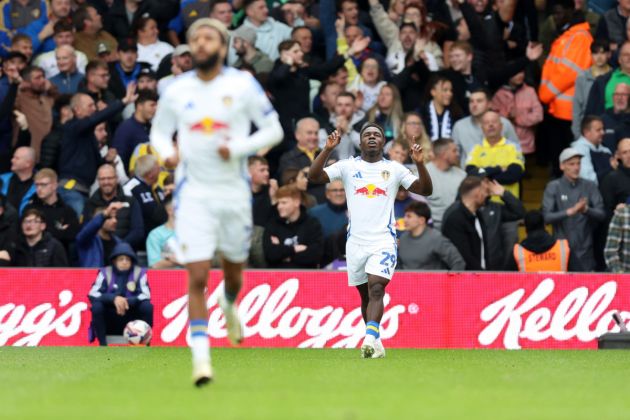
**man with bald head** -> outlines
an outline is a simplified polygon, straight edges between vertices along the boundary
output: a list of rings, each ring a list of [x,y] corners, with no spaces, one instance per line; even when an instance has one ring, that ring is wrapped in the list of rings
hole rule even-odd
[[[58,91],[62,94],[67,94],[72,95],[78,92],[80,82],[85,78],[78,70],[77,65],[77,58],[75,50],[71,45],[62,45],[55,50],[55,56],[59,71],[59,74],[49,79],[51,83],[57,87]]]
[[[281,157],[279,162],[278,179],[281,179],[282,175],[285,170],[290,168],[301,169],[309,167],[314,160],[321,151],[319,147],[319,134],[320,126],[318,120],[309,116],[298,121],[295,131],[295,136],[297,143],[296,147],[284,153]],[[325,202],[325,184],[309,184],[308,192],[316,197],[318,203]],[[338,160],[336,152],[333,152],[332,160]]]
[[[15,151],[11,160],[11,172],[0,175],[0,193],[8,198],[7,200],[14,208],[19,210],[20,215],[36,191],[33,180],[36,154],[34,149],[30,147],[18,147]]]
[[[59,170],[59,194],[66,203],[76,211],[78,216],[82,214],[89,189],[93,183],[99,166],[104,162],[99,152],[99,146],[94,135],[95,127],[99,124],[110,120],[120,113],[125,106],[136,100],[135,84],[130,84],[122,101],[116,100],[100,111],[96,111],[96,105],[91,96],[81,93],[75,94],[72,98],[70,104],[75,117],[63,125]]]
[[[623,138],[630,137],[630,115],[628,112],[630,101],[630,84],[621,83],[616,85],[613,94],[613,109],[608,109],[601,115],[604,126],[604,134],[603,145],[609,149],[613,154],[616,150],[618,141]]]

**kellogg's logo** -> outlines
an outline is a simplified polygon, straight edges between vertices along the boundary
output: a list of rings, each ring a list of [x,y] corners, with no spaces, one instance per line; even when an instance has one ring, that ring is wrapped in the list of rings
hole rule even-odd
[[[320,348],[328,344],[335,348],[355,348],[365,335],[364,325],[359,307],[348,311],[343,308],[327,305],[316,308],[298,306],[294,302],[300,287],[300,280],[293,278],[285,281],[274,290],[267,284],[258,285],[245,295],[239,305],[239,313],[245,328],[245,338],[257,336],[263,339],[283,339],[300,338],[299,348],[313,347]],[[166,344],[175,342],[181,334],[188,330],[187,296],[185,295],[168,304],[161,313],[169,323],[162,330],[161,339]],[[223,282],[210,295],[206,303],[210,311],[209,322],[209,334],[211,338],[226,338],[225,321],[222,312],[217,304],[217,297],[223,290]],[[381,337],[385,339],[392,338],[397,333],[399,326],[399,316],[405,312],[404,305],[397,305],[387,308],[390,298],[386,294],[385,301],[386,309],[381,322]]]

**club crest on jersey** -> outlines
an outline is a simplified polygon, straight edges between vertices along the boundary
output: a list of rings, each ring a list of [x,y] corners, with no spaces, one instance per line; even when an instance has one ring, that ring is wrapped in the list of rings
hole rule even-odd
[[[199,131],[206,134],[210,134],[223,129],[227,129],[230,127],[226,123],[220,122],[208,117],[204,117],[201,121],[191,125],[190,130],[193,131]]]
[[[368,198],[374,198],[380,196],[387,196],[387,190],[379,188],[373,184],[367,184],[366,186],[359,188],[355,189],[355,195],[362,195]]]
[[[381,177],[382,175],[383,180],[387,181],[390,177],[390,172],[386,170],[385,170],[381,172]]]
[[[226,96],[222,98],[223,105],[227,107],[229,107],[232,105],[233,101],[232,97],[228,96]]]

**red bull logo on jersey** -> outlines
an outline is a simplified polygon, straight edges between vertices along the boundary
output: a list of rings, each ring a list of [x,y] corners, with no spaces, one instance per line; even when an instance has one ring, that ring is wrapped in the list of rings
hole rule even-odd
[[[229,128],[229,125],[225,123],[217,121],[211,118],[207,117],[201,120],[200,122],[193,124],[190,128],[191,131],[199,131],[206,134],[210,134],[216,131]]]
[[[363,187],[355,189],[355,195],[362,195],[368,198],[374,198],[380,196],[387,196],[387,190],[379,188],[373,184],[369,184]]]

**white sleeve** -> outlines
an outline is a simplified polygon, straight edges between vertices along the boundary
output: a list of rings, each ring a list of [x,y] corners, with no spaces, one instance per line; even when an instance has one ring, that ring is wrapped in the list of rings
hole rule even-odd
[[[411,170],[407,168],[401,164],[397,162],[393,162],[395,170],[399,180],[400,185],[404,187],[407,191],[413,183],[419,179],[419,178],[414,175]]]
[[[171,106],[172,102],[165,94],[158,103],[157,110],[152,122],[150,137],[150,143],[156,150],[158,154],[162,159],[166,159],[175,155],[175,149],[172,138],[173,135],[177,129],[177,115]]]
[[[339,180],[343,181],[343,177],[345,166],[346,160],[341,160],[323,169],[328,176],[330,181]]]
[[[231,154],[236,157],[248,156],[264,148],[273,146],[277,144],[282,140],[284,133],[280,123],[278,115],[259,83],[251,76],[249,76],[251,87],[250,89],[252,98],[248,98],[247,105],[247,111],[251,120],[253,121],[257,128],[256,132],[252,135],[243,139],[235,139],[228,144]]]

